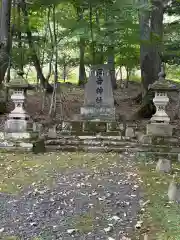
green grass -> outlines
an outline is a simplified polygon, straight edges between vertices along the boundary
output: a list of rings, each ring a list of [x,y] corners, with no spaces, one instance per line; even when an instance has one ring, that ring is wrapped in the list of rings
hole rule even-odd
[[[78,168],[85,168],[91,171],[94,167],[99,169],[108,167],[108,164],[114,162],[117,158],[115,154],[107,154],[75,153],[61,153],[47,153],[43,154],[35,155],[31,153],[25,154],[19,154],[1,153],[0,158],[0,192],[12,193],[15,194],[19,192],[24,188],[32,184],[32,183],[39,184],[53,184],[55,179],[56,173],[73,169]]]
[[[93,231],[93,230],[95,227],[95,223],[94,214],[93,216],[92,212],[87,212],[89,213],[86,213],[80,216],[75,218],[74,221],[74,225],[76,230],[77,229],[82,233],[87,233]]]
[[[148,162],[150,163],[141,162],[139,165],[139,171],[141,178],[143,181],[143,185],[145,192],[145,198],[150,200],[150,204],[147,205],[147,210],[143,217],[144,221],[144,226],[141,230],[141,235],[143,231],[145,232],[149,229],[148,234],[150,238],[148,240],[154,239],[155,240],[180,240],[180,206],[175,203],[169,203],[167,193],[169,184],[172,179],[172,174],[160,174],[155,171],[155,163]],[[178,173],[180,170],[180,163],[173,163],[173,168],[178,170]]]

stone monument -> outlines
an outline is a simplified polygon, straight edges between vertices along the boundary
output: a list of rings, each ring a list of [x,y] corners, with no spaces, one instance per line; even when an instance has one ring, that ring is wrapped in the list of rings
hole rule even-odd
[[[108,63],[103,65],[97,65],[92,67],[88,82],[87,83],[85,87],[85,96],[84,105],[81,109],[81,118],[87,120],[97,120],[101,121],[110,120],[115,120],[115,113],[114,100],[112,86],[110,72]]]
[[[150,124],[147,125],[147,135],[158,136],[172,136],[172,132],[173,128],[171,124],[170,123],[170,119],[166,112],[166,107],[169,102],[168,93],[168,92],[173,91],[177,91],[177,88],[172,84],[170,84],[166,79],[165,81],[165,76],[164,72],[160,72],[159,75],[159,79],[150,86],[151,87],[149,88],[155,92],[155,96],[153,100],[154,104],[156,108],[156,112],[152,117],[150,120]]]

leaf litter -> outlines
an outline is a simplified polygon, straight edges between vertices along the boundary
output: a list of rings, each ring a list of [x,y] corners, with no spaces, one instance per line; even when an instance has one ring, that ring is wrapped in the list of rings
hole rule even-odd
[[[134,228],[138,220],[137,214],[139,210],[140,190],[135,166],[134,155],[126,155],[91,153],[50,153],[42,155],[13,155],[13,157],[7,154],[0,158],[1,167],[0,170],[1,175],[5,166],[6,175],[0,177],[0,182],[1,192],[5,193],[0,195],[1,209],[2,216],[0,220],[0,229],[3,229],[3,234],[17,236],[24,239],[32,239],[36,237],[51,239],[65,239],[69,240],[74,239],[85,239],[89,240],[96,239],[131,239],[127,237],[133,234]],[[13,182],[14,187],[10,186]]]

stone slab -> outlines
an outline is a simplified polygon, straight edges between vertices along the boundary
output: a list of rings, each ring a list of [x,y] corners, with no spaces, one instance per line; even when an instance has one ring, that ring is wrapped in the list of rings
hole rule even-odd
[[[116,116],[115,118],[115,108],[111,107],[113,108],[107,107],[95,107],[88,106],[84,107],[81,107],[81,115],[82,119],[88,119],[86,120],[90,119],[95,120],[95,119],[104,120],[115,120]]]
[[[16,119],[10,119],[6,121],[5,124],[5,131],[8,132],[23,132],[27,130],[27,122],[26,120]]]
[[[8,139],[27,139],[31,138],[31,134],[27,132],[15,132],[11,133],[5,133],[5,138]]]
[[[146,131],[147,135],[156,136],[170,136],[171,138],[173,131],[173,126],[169,124],[151,123],[152,124],[147,124],[147,126]]]

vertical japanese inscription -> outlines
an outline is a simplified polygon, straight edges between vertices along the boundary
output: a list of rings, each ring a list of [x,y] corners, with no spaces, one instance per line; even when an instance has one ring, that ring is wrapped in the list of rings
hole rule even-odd
[[[102,88],[103,78],[103,69],[98,69],[97,72],[96,77],[97,77],[96,81],[97,85],[96,92],[96,102],[97,104],[101,104],[102,102],[102,98],[101,96],[103,92],[103,86]]]

